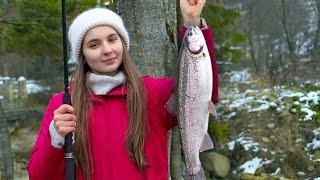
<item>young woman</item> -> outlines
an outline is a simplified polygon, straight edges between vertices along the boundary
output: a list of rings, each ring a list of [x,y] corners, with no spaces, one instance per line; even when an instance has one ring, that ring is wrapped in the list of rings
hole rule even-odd
[[[64,179],[64,138],[69,132],[74,132],[75,138],[73,149],[77,179],[133,179],[164,180],[168,178],[167,132],[177,125],[176,117],[169,113],[166,107],[166,103],[172,94],[175,86],[175,80],[167,78],[140,77],[138,70],[134,65],[128,53],[129,45],[129,37],[120,16],[107,9],[95,8],[84,12],[75,18],[69,29],[69,39],[71,46],[71,57],[78,62],[71,83],[72,106],[62,104],[62,92],[55,94],[51,99],[44,114],[37,139],[32,152],[28,166],[28,172],[31,180]],[[186,31],[186,26],[195,24],[201,27],[207,43],[212,63],[214,84],[212,102],[218,102],[217,86],[217,66],[215,60],[213,38],[211,30],[200,17],[201,12],[206,0],[180,0],[180,5],[185,25],[180,30],[179,34],[181,39]]]

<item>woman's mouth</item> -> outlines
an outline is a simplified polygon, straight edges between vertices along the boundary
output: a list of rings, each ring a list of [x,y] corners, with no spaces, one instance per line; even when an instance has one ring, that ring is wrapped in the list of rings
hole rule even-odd
[[[105,64],[110,65],[114,63],[116,59],[117,58],[112,58],[108,59],[101,61]]]

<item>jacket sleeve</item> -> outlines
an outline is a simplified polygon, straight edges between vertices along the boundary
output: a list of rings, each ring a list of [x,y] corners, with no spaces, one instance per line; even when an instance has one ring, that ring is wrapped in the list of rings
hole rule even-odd
[[[149,114],[150,115],[158,117],[154,119],[160,119],[160,121],[151,121],[153,122],[155,127],[162,127],[166,132],[171,129],[177,125],[177,119],[175,115],[170,113],[167,108],[167,103],[169,99],[172,95],[174,91],[176,82],[175,83],[175,79],[166,77],[156,78],[151,77],[147,77],[146,79],[145,77],[145,83],[148,93],[147,91],[148,99],[148,106],[151,110]],[[157,123],[159,124],[154,124]]]
[[[29,178],[31,180],[40,180],[47,179],[45,180],[56,179],[64,179],[64,148],[60,149],[54,148],[51,144],[49,129],[49,125],[53,118],[53,113],[55,109],[59,107],[62,103],[62,93],[54,95],[51,99],[44,113],[36,141],[31,153],[27,169],[28,170]]]
[[[218,78],[218,69],[216,61],[215,51],[214,46],[214,38],[211,27],[210,26],[206,26],[208,27],[202,28],[202,32],[206,41],[206,42],[211,60],[212,69],[213,77],[213,85],[212,98],[212,102],[216,104],[217,103],[219,99],[218,92],[218,83],[219,85]],[[179,38],[182,40],[187,29],[185,26],[181,26],[179,30]]]
[[[158,80],[156,84],[158,93],[158,99],[159,107],[161,107],[162,113],[159,113],[164,115],[163,119],[162,117],[164,124],[164,128],[165,126],[166,130],[169,130],[173,128],[178,124],[176,116],[168,111],[167,104],[175,89],[176,82],[174,79],[170,78],[162,78]]]

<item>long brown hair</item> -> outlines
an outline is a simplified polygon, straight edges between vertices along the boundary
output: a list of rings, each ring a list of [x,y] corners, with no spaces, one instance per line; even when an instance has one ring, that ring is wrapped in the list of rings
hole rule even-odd
[[[126,134],[126,143],[129,156],[136,164],[142,173],[148,164],[144,152],[145,139],[146,137],[148,124],[147,123],[147,114],[146,110],[147,102],[146,92],[140,76],[139,72],[133,63],[125,46],[121,38],[123,49],[123,61],[118,70],[123,72],[126,78],[125,85],[128,89],[127,100],[127,105],[129,117],[129,125]],[[80,60],[77,64],[76,69],[72,76],[72,103],[75,109],[77,118],[77,123],[75,137],[75,142],[73,146],[73,151],[75,159],[75,167],[76,169],[80,168],[85,178],[86,179],[90,179],[90,170],[93,170],[94,166],[90,149],[89,135],[88,130],[88,113],[92,105],[89,98],[89,94],[91,91],[87,81],[87,76],[90,69],[87,63],[86,64],[82,53]]]

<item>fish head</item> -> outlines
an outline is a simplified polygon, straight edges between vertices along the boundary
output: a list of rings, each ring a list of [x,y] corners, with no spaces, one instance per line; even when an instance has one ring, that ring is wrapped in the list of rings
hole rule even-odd
[[[187,31],[186,33],[185,42],[187,46],[188,51],[190,52],[191,56],[197,57],[203,54],[203,50],[205,45],[205,40],[203,35],[202,32],[198,26],[190,26]]]

